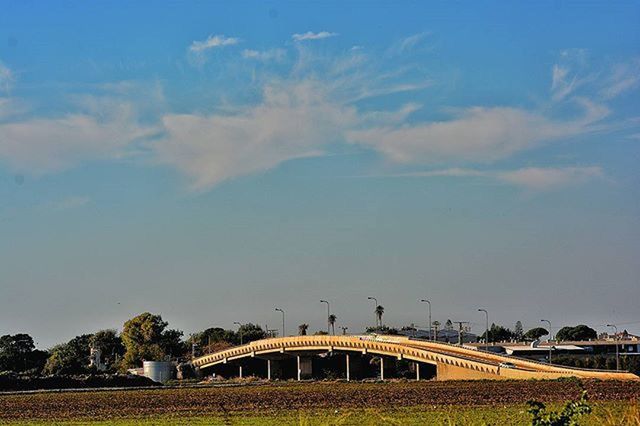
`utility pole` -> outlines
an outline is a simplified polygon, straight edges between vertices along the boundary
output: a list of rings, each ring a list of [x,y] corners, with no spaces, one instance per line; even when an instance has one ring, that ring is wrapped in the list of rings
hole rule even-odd
[[[469,324],[469,322],[467,321],[455,321],[453,322],[459,325],[459,327],[458,344],[461,346],[463,343],[462,335],[463,333],[463,324]]]
[[[549,343],[548,341],[549,349],[549,353],[548,358],[549,364],[551,364],[552,348],[551,342],[552,336],[551,328],[552,326],[550,321],[548,320],[542,319],[541,322],[545,322],[548,323],[549,329]]]
[[[428,305],[428,311],[429,331],[429,337],[431,341],[435,340],[432,331],[432,324],[431,307],[431,303],[429,300],[425,299],[421,299],[422,304],[423,303],[427,303]]]
[[[618,333],[617,326],[613,324],[607,324],[607,327],[612,327],[614,330],[614,337],[616,352],[616,371],[620,371],[619,354],[619,350]]]
[[[321,303],[326,303],[327,307],[327,333],[329,336],[330,332],[330,304],[328,301],[324,300],[320,300]]]
[[[376,298],[374,297],[369,297],[366,299],[371,300],[375,301],[374,302],[374,315],[376,327],[378,326],[378,319],[375,309],[376,311],[377,305],[378,307],[378,302]]]
[[[486,313],[485,314],[486,318],[486,322],[485,341],[485,347],[486,351],[489,351],[489,326],[488,313],[486,309],[478,309],[478,311]]]
[[[279,308],[275,308],[275,311],[277,311],[281,312],[282,316],[282,337],[286,337],[285,330],[285,314],[284,310]]]

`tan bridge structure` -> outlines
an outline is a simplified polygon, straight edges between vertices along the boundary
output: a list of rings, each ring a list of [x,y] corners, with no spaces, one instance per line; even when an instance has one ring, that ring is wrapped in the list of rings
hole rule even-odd
[[[311,363],[304,363],[311,355],[325,353],[340,353],[346,356],[346,379],[350,380],[350,354],[367,354],[380,357],[380,376],[384,381],[384,358],[391,358],[415,362],[416,379],[420,380],[420,363],[435,366],[437,380],[524,379],[554,379],[568,377],[620,380],[640,380],[638,376],[630,372],[573,368],[539,362],[526,359],[472,349],[452,344],[411,339],[407,337],[366,335],[340,336],[316,335],[264,339],[210,354],[194,359],[191,363],[202,370],[223,364],[231,363],[240,365],[240,375],[242,375],[242,360],[249,358],[265,359],[267,363],[267,378],[271,379],[271,362],[274,357],[297,357],[297,378],[311,373]]]

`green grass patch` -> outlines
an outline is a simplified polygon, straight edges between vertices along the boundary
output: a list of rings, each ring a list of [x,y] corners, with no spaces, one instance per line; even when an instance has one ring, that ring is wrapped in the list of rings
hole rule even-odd
[[[292,425],[304,426],[357,425],[511,425],[531,425],[531,417],[527,412],[527,404],[519,404],[507,406],[491,407],[486,406],[478,407],[459,406],[435,407],[416,406],[393,409],[383,409],[377,408],[363,409],[315,410],[285,410],[260,414],[255,412],[243,412],[190,417],[182,413],[178,413],[149,418],[131,418],[92,422],[88,419],[61,422],[45,421],[37,422],[29,421],[4,423],[12,425],[78,425],[90,423],[94,425],[114,425],[118,426],[133,425],[247,425],[269,426]],[[637,403],[621,402],[593,402],[593,413],[580,418],[579,425],[592,426],[631,424],[640,424],[639,410]],[[551,409],[559,409],[563,404],[548,404]]]

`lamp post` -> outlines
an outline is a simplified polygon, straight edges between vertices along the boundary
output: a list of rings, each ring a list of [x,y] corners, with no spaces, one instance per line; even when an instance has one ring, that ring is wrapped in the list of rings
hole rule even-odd
[[[613,324],[607,324],[607,327],[612,327],[614,330],[614,337],[616,352],[616,371],[619,371],[620,367],[619,362],[619,350],[618,335],[617,326]]]
[[[235,325],[238,325],[239,329],[238,331],[240,339],[240,345],[243,345],[243,334],[241,328],[242,324],[239,322],[234,322]]]
[[[422,304],[423,303],[427,303],[428,305],[428,311],[429,331],[429,336],[430,340],[434,340],[434,337],[432,331],[432,326],[431,307],[431,303],[429,300],[425,299],[421,299]]]
[[[483,312],[485,313],[486,321],[485,341],[485,347],[486,351],[489,351],[489,324],[488,313],[486,309],[478,309],[479,312]]]
[[[549,347],[549,364],[551,364],[551,359],[552,349],[551,342],[552,336],[551,327],[551,322],[548,320],[542,319],[541,322],[545,322],[548,323],[549,329],[549,343],[548,341]]]
[[[279,308],[275,308],[275,311],[277,311],[281,312],[282,316],[282,337],[284,337],[286,336],[285,331],[285,311]]]
[[[327,334],[330,334],[330,305],[328,301],[324,300],[320,300],[321,303],[326,303],[327,307]]]
[[[376,313],[375,310],[377,308],[378,304],[378,302],[376,298],[374,297],[370,297],[366,298],[369,300],[373,300],[374,302],[374,315],[376,327],[377,327],[378,323],[378,318]]]

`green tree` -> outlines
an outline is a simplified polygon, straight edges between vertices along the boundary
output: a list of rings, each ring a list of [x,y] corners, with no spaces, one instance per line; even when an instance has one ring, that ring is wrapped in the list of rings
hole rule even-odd
[[[179,330],[173,329],[168,329],[170,330],[165,330],[162,334],[160,345],[165,355],[173,358],[178,357],[185,355],[187,351],[187,347],[186,343],[182,340],[183,332]]]
[[[559,341],[580,341],[593,339],[597,339],[597,332],[593,329],[585,325],[581,324],[574,327],[567,326],[560,329],[556,335],[556,339]]]
[[[239,337],[236,332],[232,330],[228,330],[218,327],[213,327],[204,330],[204,331],[192,334],[188,340],[189,345],[190,344],[194,343],[200,347],[206,347],[210,345],[222,342],[233,344],[237,344]]]
[[[335,324],[337,319],[336,315],[332,314],[328,317],[329,326],[330,324],[332,331],[332,335],[335,335]]]
[[[53,375],[68,374],[80,374],[88,372],[90,349],[90,342],[93,335],[85,334],[72,339],[67,343],[54,346],[50,351],[50,355],[46,362],[44,369],[44,373]]]
[[[167,356],[178,356],[183,354],[185,349],[180,340],[182,333],[176,330],[166,330],[168,323],[162,320],[161,316],[145,312],[125,322],[121,336],[124,345],[126,350],[123,361],[122,367],[127,368],[138,367],[143,360],[161,360]]]
[[[386,335],[400,335],[398,329],[389,327],[387,326],[383,326],[379,327],[368,327],[366,330],[367,333],[372,333]]]
[[[526,340],[537,340],[541,337],[545,335],[548,335],[550,333],[544,328],[540,327],[536,327],[527,331],[522,337]]]
[[[307,335],[307,331],[309,326],[305,323],[298,325],[298,334],[301,336]]]
[[[35,345],[31,336],[23,333],[12,335],[5,335],[0,337],[0,371],[7,371],[20,372],[31,371],[36,374],[41,371],[48,356],[47,352],[35,349]]]
[[[513,337],[513,333],[509,329],[502,326],[498,325],[492,323],[491,327],[489,330],[489,336],[492,342],[500,342],[509,341]],[[486,330],[480,337],[481,340],[486,341]]]
[[[522,341],[524,333],[523,328],[521,321],[517,321],[515,325],[513,333],[513,338],[514,336],[515,340],[519,342]]]
[[[248,343],[253,341],[260,340],[266,338],[266,333],[259,325],[250,323],[245,323],[247,324],[243,324],[239,327],[238,334],[238,340],[239,338],[239,333],[242,333],[244,343]]]
[[[124,355],[125,349],[121,338],[115,329],[104,329],[106,330],[101,330],[93,334],[90,339],[90,346],[101,351],[101,362],[109,366],[113,366],[119,357],[120,358]]]
[[[384,307],[380,305],[378,305],[375,309],[375,314],[378,322],[378,326],[381,327],[383,326],[383,321]]]

